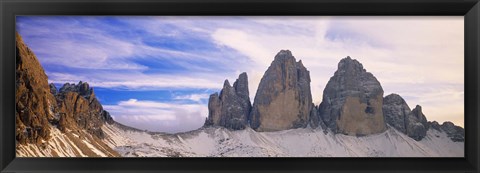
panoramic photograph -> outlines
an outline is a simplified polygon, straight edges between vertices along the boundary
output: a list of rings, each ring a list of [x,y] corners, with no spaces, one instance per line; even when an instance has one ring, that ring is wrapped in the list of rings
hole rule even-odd
[[[281,157],[464,157],[465,132],[464,125],[464,16],[375,16],[91,16],[16,16],[16,55],[15,132],[17,157]]]

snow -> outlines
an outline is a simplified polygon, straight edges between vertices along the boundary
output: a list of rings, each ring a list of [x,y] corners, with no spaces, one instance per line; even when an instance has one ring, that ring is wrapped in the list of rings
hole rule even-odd
[[[32,144],[22,145],[17,145],[16,154],[17,157],[85,157],[89,156],[82,152],[82,150],[75,143],[75,142],[68,138],[66,134],[61,132],[60,130],[52,126],[50,126],[51,135],[51,139],[47,141],[43,141],[43,143],[39,145]],[[103,151],[102,149],[97,148],[92,144],[93,142],[88,140],[88,138],[84,139],[80,139],[78,134],[73,133],[69,131],[65,133],[70,133],[73,137],[78,138],[93,152],[100,156],[104,157],[108,157],[107,151]],[[86,132],[81,132],[86,135],[90,135]]]
[[[464,149],[464,142],[452,142],[443,131],[429,130],[426,138],[420,141],[416,141],[393,128],[389,127],[387,131],[379,134],[360,137],[329,133],[325,134],[322,129],[314,129],[308,128],[287,130],[275,132],[257,132],[248,128],[244,130],[232,131],[222,128],[204,128],[194,131],[174,135],[164,134],[151,134],[141,131],[124,130],[114,125],[105,125],[103,128],[107,135],[105,142],[123,156],[128,157],[239,157],[463,157]]]

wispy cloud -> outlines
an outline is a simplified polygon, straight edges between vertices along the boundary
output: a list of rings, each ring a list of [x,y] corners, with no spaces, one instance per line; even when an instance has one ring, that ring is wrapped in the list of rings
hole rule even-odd
[[[192,94],[188,95],[185,95],[175,96],[174,99],[179,100],[189,100],[197,102],[202,102],[200,101],[205,100],[209,98],[209,94]]]

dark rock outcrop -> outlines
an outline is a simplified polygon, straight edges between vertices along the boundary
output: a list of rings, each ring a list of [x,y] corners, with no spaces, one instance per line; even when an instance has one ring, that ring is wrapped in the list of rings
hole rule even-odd
[[[383,107],[383,112],[385,117],[386,123],[405,134],[407,134],[407,129],[408,123],[409,125],[408,117],[412,116],[412,114],[411,110],[405,101],[400,95],[396,94],[390,94],[384,98]]]
[[[412,138],[418,141],[425,137],[429,127],[427,120],[425,116],[422,112],[422,108],[418,105],[411,111],[409,107],[405,101],[400,95],[396,94],[390,94],[384,98],[383,109],[386,121],[389,125],[402,132]]]
[[[383,90],[377,79],[363,68],[363,65],[356,60],[347,57],[339,61],[338,68],[333,77],[330,78],[323,93],[323,99],[319,107],[319,114],[324,123],[335,133],[341,133],[351,135],[360,135],[358,136],[373,134],[382,132],[386,130],[386,126],[382,110],[383,100]]]
[[[424,138],[425,137],[428,130],[428,126],[427,121],[425,116],[422,112],[422,110],[421,106],[417,105],[416,106],[412,111],[412,114],[408,118],[407,135],[414,139],[418,141]]]
[[[318,109],[312,102],[312,108],[311,110],[309,119],[310,127],[314,128],[314,129],[319,127],[320,122],[320,118],[318,114]]]
[[[435,121],[431,122],[429,122],[427,123],[429,127],[436,130],[445,132],[450,139],[455,142],[464,142],[465,140],[465,132],[464,128],[455,125],[451,122],[447,121],[445,122],[441,125],[439,125],[439,123]]]
[[[257,131],[276,131],[297,128],[303,128],[307,126],[312,108],[312,99],[310,87],[310,76],[309,72],[304,66],[301,61],[296,62],[295,58],[289,50],[282,50],[275,56],[274,60],[263,76],[259,84],[256,94],[250,118],[250,126]]]
[[[50,129],[49,122],[54,120],[54,115],[53,115],[55,100],[52,94],[50,94],[50,89],[47,76],[35,55],[24,43],[20,35],[16,32],[16,90],[15,99],[16,107],[15,111],[16,123],[16,139],[20,144],[33,143],[39,143],[50,138]]]
[[[244,129],[248,124],[248,117],[252,108],[249,96],[248,85],[248,78],[246,72],[240,74],[238,78],[234,83],[232,87],[228,81],[229,80],[225,80],[223,88],[220,93],[220,95],[217,93],[210,95],[208,107],[209,109],[209,114],[204,126],[221,126],[230,129],[237,130]]]

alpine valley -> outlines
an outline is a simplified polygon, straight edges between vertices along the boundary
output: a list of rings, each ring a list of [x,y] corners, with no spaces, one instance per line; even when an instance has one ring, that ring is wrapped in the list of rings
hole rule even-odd
[[[448,121],[440,124],[435,121],[428,121],[419,104],[412,109],[399,94],[385,95],[380,82],[356,60],[349,57],[342,59],[338,64],[338,68],[325,87],[322,102],[316,106],[312,101],[312,93],[310,88],[311,76],[304,64],[309,62],[297,61],[289,50],[281,50],[274,58],[261,80],[252,103],[249,94],[247,73],[241,73],[232,86],[226,79],[222,91],[210,95],[208,105],[209,112],[203,127],[192,131],[173,134],[140,130],[120,124],[113,119],[108,111],[104,110],[93,89],[87,82],[67,83],[58,89],[52,84],[48,84],[48,77],[35,55],[22,40],[21,36],[16,33],[16,106],[15,110],[16,124],[16,157],[464,157],[465,130]]]

